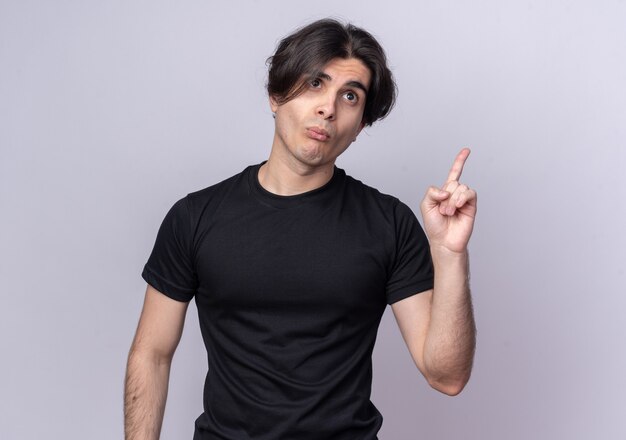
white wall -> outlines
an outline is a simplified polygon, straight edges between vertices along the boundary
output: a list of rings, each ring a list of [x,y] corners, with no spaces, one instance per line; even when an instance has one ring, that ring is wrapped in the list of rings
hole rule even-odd
[[[389,307],[383,319],[375,352],[373,400],[385,417],[380,439],[625,439],[626,381],[625,323],[625,235],[626,9],[625,1],[346,1],[342,2],[240,1],[221,4],[207,1],[1,1],[0,6],[0,344],[0,439],[106,439],[122,437],[122,390],[126,358],[141,306],[146,283],[139,277],[165,212],[179,197],[229,176],[267,157],[273,126],[264,91],[265,61],[283,35],[311,20],[332,14],[373,31],[387,50],[400,90],[397,107],[387,120],[367,130],[338,162],[348,173],[402,199],[415,209],[427,185],[441,183],[461,146],[473,147],[462,179],[479,192],[479,214],[471,244],[473,293],[479,336],[474,375],[462,395],[451,399],[430,389],[414,367]],[[193,304],[174,363],[162,439],[191,438],[195,418],[199,415],[206,360]]]

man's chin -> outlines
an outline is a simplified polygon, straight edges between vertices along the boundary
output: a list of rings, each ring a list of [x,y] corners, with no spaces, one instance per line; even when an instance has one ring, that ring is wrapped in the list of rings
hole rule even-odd
[[[324,158],[325,156],[319,147],[315,147],[313,148],[302,148],[298,155],[298,159],[304,164],[311,166],[318,166],[324,163]]]
[[[314,146],[307,146],[299,149],[297,156],[298,160],[309,166],[316,167],[327,165],[333,165],[338,156],[334,151],[328,151],[323,148],[323,145],[318,145]],[[345,149],[341,152],[345,151]]]

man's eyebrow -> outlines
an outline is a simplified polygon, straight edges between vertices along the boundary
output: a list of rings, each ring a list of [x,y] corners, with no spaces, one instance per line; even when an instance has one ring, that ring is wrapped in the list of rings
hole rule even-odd
[[[319,71],[314,74],[314,77],[330,81],[332,79],[331,76],[324,72],[320,71]]]
[[[349,81],[347,84],[347,85],[352,87],[361,89],[366,95],[368,91],[366,88],[361,82],[357,81]]]
[[[345,84],[348,86],[360,89],[367,95],[368,91],[366,87],[360,82],[355,80],[351,81],[349,81]],[[312,75],[315,79],[316,78],[322,79],[328,81],[332,80],[332,77],[326,73],[322,71],[319,71]]]

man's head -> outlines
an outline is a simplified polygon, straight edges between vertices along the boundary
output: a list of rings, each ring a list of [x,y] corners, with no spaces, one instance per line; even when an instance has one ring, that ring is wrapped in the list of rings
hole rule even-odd
[[[392,74],[387,65],[385,53],[380,45],[371,34],[350,24],[344,25],[333,19],[324,19],[312,23],[298,30],[281,41],[274,55],[268,59],[269,73],[267,88],[269,96],[279,105],[289,101],[305,91],[310,80],[316,77],[325,65],[335,59],[358,59],[370,70],[371,78],[363,115],[363,124],[370,126],[377,120],[384,118],[395,104],[396,88]]]

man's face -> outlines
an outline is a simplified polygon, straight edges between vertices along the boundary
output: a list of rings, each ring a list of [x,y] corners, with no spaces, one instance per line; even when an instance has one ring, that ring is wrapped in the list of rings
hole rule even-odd
[[[366,99],[366,92],[370,85],[371,75],[370,71],[360,60],[352,58],[346,59],[335,58],[322,68],[320,74],[307,80],[307,87],[304,92],[292,100],[280,105],[270,98],[271,109],[275,114],[275,134],[273,144],[273,152],[281,155],[284,159],[311,167],[334,164],[335,160],[350,144],[357,136],[363,127],[363,115]]]

